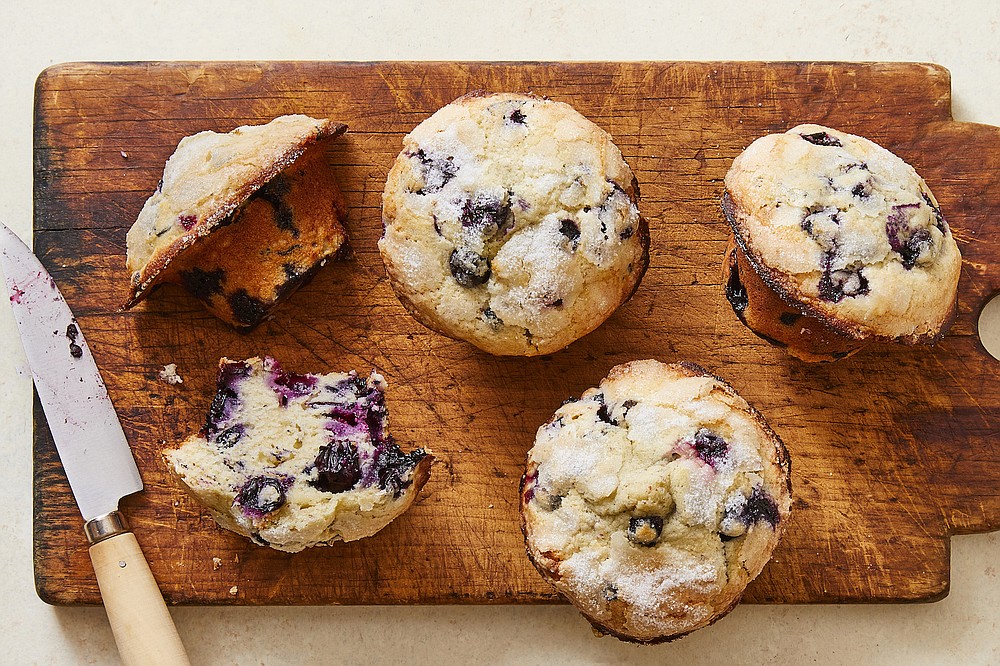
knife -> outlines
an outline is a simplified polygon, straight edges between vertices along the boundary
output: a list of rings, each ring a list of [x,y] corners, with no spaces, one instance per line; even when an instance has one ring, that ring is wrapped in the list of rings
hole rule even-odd
[[[186,665],[190,662],[154,578],[136,540],[118,510],[119,499],[144,488],[130,448],[88,345],[73,315],[51,277],[27,246],[0,222],[0,260],[14,314],[39,399],[43,407],[56,447],[74,496],[85,522],[84,529],[90,545],[89,550],[101,594],[122,660],[128,666],[143,664]]]

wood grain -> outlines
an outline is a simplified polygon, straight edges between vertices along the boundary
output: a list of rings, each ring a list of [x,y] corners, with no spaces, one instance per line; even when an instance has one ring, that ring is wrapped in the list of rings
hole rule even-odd
[[[370,63],[138,63],[62,65],[44,72],[37,82],[35,133],[35,248],[75,311],[98,360],[143,474],[147,490],[122,504],[169,604],[497,603],[558,601],[558,596],[533,570],[525,555],[516,515],[518,482],[535,430],[565,398],[596,384],[614,364],[641,358],[694,361],[725,378],[766,416],[792,453],[795,502],[787,536],[745,599],[752,602],[914,601],[939,599],[948,591],[949,535],[1000,528],[1000,365],[986,354],[974,332],[981,303],[1000,288],[1000,247],[992,223],[1000,217],[1000,129],[952,121],[949,73],[938,66],[914,64],[622,63],[532,64]],[[389,288],[377,251],[383,181],[407,131],[450,100],[477,88],[534,92],[568,102],[612,134],[641,182],[641,209],[652,230],[651,266],[636,295],[597,331],[555,355],[531,359],[496,358],[430,332],[407,315]],[[832,365],[805,365],[761,341],[738,323],[720,288],[720,264],[728,233],[718,205],[730,160],[755,138],[809,120],[870,137],[912,163],[935,191],[964,254],[959,319],[948,337],[934,348],[874,347]],[[211,397],[217,359],[271,353],[293,371],[379,370],[387,376],[393,431],[406,446],[430,446],[440,459],[418,504],[374,538],[290,555],[262,548],[221,529],[168,479],[159,452],[199,427]],[[287,113],[332,117],[351,126],[329,156],[348,201],[352,259],[329,266],[250,335],[233,332],[178,289],[165,286],[134,312],[116,312],[126,290],[124,237],[180,137],[205,129],[225,130]],[[52,604],[92,604],[100,601],[78,515],[42,416],[36,404],[34,560],[38,594]],[[156,375],[166,363],[176,363],[185,383],[167,386]]]

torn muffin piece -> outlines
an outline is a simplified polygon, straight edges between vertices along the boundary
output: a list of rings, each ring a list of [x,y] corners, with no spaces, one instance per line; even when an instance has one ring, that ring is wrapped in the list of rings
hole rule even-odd
[[[292,114],[258,126],[241,126],[226,134],[207,131],[183,138],[166,164],[162,180],[127,234],[127,266],[130,276],[130,292],[123,307],[127,310],[146,297],[152,288],[167,282],[179,283],[221,319],[240,329],[256,326],[284,298],[300,286],[339,251],[347,239],[343,225],[347,209],[328,162],[327,141],[347,131],[344,124]]]
[[[405,454],[389,433],[384,378],[373,371],[367,379],[355,373],[299,374],[284,371],[276,360],[268,357],[242,361],[220,360],[218,388],[201,431],[164,455],[170,469],[192,495],[203,504],[222,527],[248,537],[258,544],[293,553],[311,546],[356,540],[375,534],[408,509],[428,479],[433,456],[422,448]]]

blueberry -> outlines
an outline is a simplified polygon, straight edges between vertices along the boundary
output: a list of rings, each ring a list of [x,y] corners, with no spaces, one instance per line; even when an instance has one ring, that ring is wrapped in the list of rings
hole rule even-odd
[[[240,289],[230,294],[228,299],[230,307],[232,311],[234,319],[241,324],[251,326],[257,324],[267,313],[267,307],[265,303],[259,299],[248,294],[245,289]]]
[[[211,403],[205,424],[203,428],[206,434],[211,435],[218,431],[220,424],[228,420],[239,403],[239,398],[237,393],[232,389],[227,387],[223,387],[218,390]]]
[[[555,494],[546,489],[537,486],[534,491],[534,500],[540,508],[546,511],[555,511],[561,507],[563,496]]]
[[[773,528],[779,523],[780,516],[776,502],[761,486],[755,486],[743,507],[739,515],[739,520],[748,526],[761,522],[766,522]]]
[[[870,196],[871,192],[871,184],[868,180],[857,183],[851,191],[852,195],[858,198],[866,198]]]
[[[700,428],[695,434],[691,442],[696,454],[700,459],[714,468],[719,463],[725,460],[728,454],[728,444],[725,439],[710,430],[706,428]]]
[[[241,424],[237,424],[227,429],[216,435],[214,441],[218,448],[223,449],[232,448],[245,435],[245,427]]]
[[[454,164],[452,157],[444,157],[440,155],[426,153],[422,148],[413,153],[407,153],[409,157],[417,159],[420,163],[420,170],[425,185],[416,193],[423,195],[439,191],[457,174],[458,166]]]
[[[948,224],[944,218],[939,206],[935,204],[928,194],[923,191],[921,194],[924,201],[933,211],[935,219],[935,226],[944,234],[948,229]]]
[[[930,232],[926,229],[913,230],[910,224],[910,210],[919,209],[920,204],[905,204],[893,206],[886,222],[886,233],[891,249],[900,256],[903,267],[907,270],[912,269],[922,254],[934,244]]]
[[[512,111],[505,119],[506,124],[511,124],[526,125],[526,117],[519,107]]]
[[[581,233],[578,223],[571,219],[565,219],[560,222],[560,233],[567,238],[570,243],[573,250],[577,249]]]
[[[808,134],[799,134],[803,139],[818,146],[823,146],[842,147],[842,143],[836,138],[824,131]]]
[[[356,486],[361,479],[360,466],[357,449],[354,445],[346,441],[340,442],[335,441],[321,447],[314,463],[317,474],[316,480],[310,482],[312,486],[322,491],[334,494],[344,492]]]
[[[628,540],[637,545],[646,546],[654,546],[660,537],[663,525],[663,518],[655,516],[647,516],[641,517],[630,518],[627,534]]]
[[[466,199],[459,219],[462,225],[463,229],[475,231],[484,241],[494,238],[502,231],[506,232],[512,225],[513,221],[512,208],[508,197],[503,201],[492,195],[478,192],[475,196]]]
[[[282,405],[287,405],[288,401],[308,395],[313,391],[317,383],[317,377],[313,375],[292,373],[278,369],[271,376],[268,382],[273,390],[283,398]]]
[[[178,215],[178,221],[185,230],[189,230],[193,228],[197,222],[197,216],[190,214],[183,215]]]
[[[298,238],[300,233],[294,222],[293,210],[283,198],[290,192],[290,187],[283,175],[277,175],[257,191],[256,196],[266,202],[272,207],[276,226],[281,230],[291,234],[294,238]]]
[[[781,323],[787,326],[793,326],[801,319],[802,315],[798,313],[785,311],[779,315],[779,319]]]
[[[627,415],[630,409],[638,404],[638,402],[630,399],[623,402],[622,406],[623,410],[623,415]]]
[[[424,449],[417,449],[408,454],[403,453],[390,437],[383,447],[376,451],[374,463],[379,487],[392,492],[396,498],[401,494],[403,489],[410,484],[412,480],[403,480],[426,455]]]
[[[619,234],[619,240],[624,241],[632,237],[634,233],[634,229],[632,227],[628,227]]]
[[[868,280],[864,275],[862,268],[851,268],[836,270],[832,270],[832,263],[835,252],[831,250],[825,254],[821,263],[822,273],[818,285],[819,297],[823,300],[835,303],[840,302],[845,297],[855,297],[868,294],[870,290]]]
[[[210,302],[213,296],[223,292],[223,284],[226,278],[225,270],[220,268],[216,270],[208,271],[195,267],[180,272],[180,277],[185,288],[195,297],[205,302]]]
[[[243,508],[245,513],[259,517],[277,510],[286,503],[285,491],[287,482],[276,478],[259,476],[248,480],[240,490],[236,497],[235,502]]]
[[[613,419],[608,409],[603,393],[596,393],[592,399],[600,405],[597,412],[597,416],[600,421],[617,426],[618,422]]]
[[[800,227],[805,231],[818,243],[826,249],[830,249],[837,243],[833,235],[841,223],[840,210],[834,207],[814,207],[809,209],[800,223]]]
[[[466,288],[472,288],[486,283],[491,275],[491,263],[489,259],[467,248],[456,248],[451,254],[449,260],[450,271],[457,283]]]
[[[485,308],[482,313],[482,318],[490,327],[493,331],[498,331],[503,327],[504,323],[494,312],[491,308]]]
[[[741,318],[749,303],[747,291],[741,281],[738,270],[734,267],[731,271],[725,289],[725,295],[735,313]]]

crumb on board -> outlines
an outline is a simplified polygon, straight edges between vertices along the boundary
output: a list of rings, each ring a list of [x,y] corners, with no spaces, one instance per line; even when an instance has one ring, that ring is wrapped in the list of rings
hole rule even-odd
[[[164,366],[163,369],[159,373],[159,378],[168,384],[175,385],[183,383],[183,379],[177,372],[177,366],[173,362]]]
[[[222,559],[218,557],[214,557],[212,558],[213,564],[213,571],[218,570],[222,565]]]
[[[230,588],[229,593],[232,596],[236,596],[238,593],[238,586],[235,586],[235,585]]]
[[[126,151],[122,150],[120,150],[120,154],[123,159],[128,159],[128,155]]]

